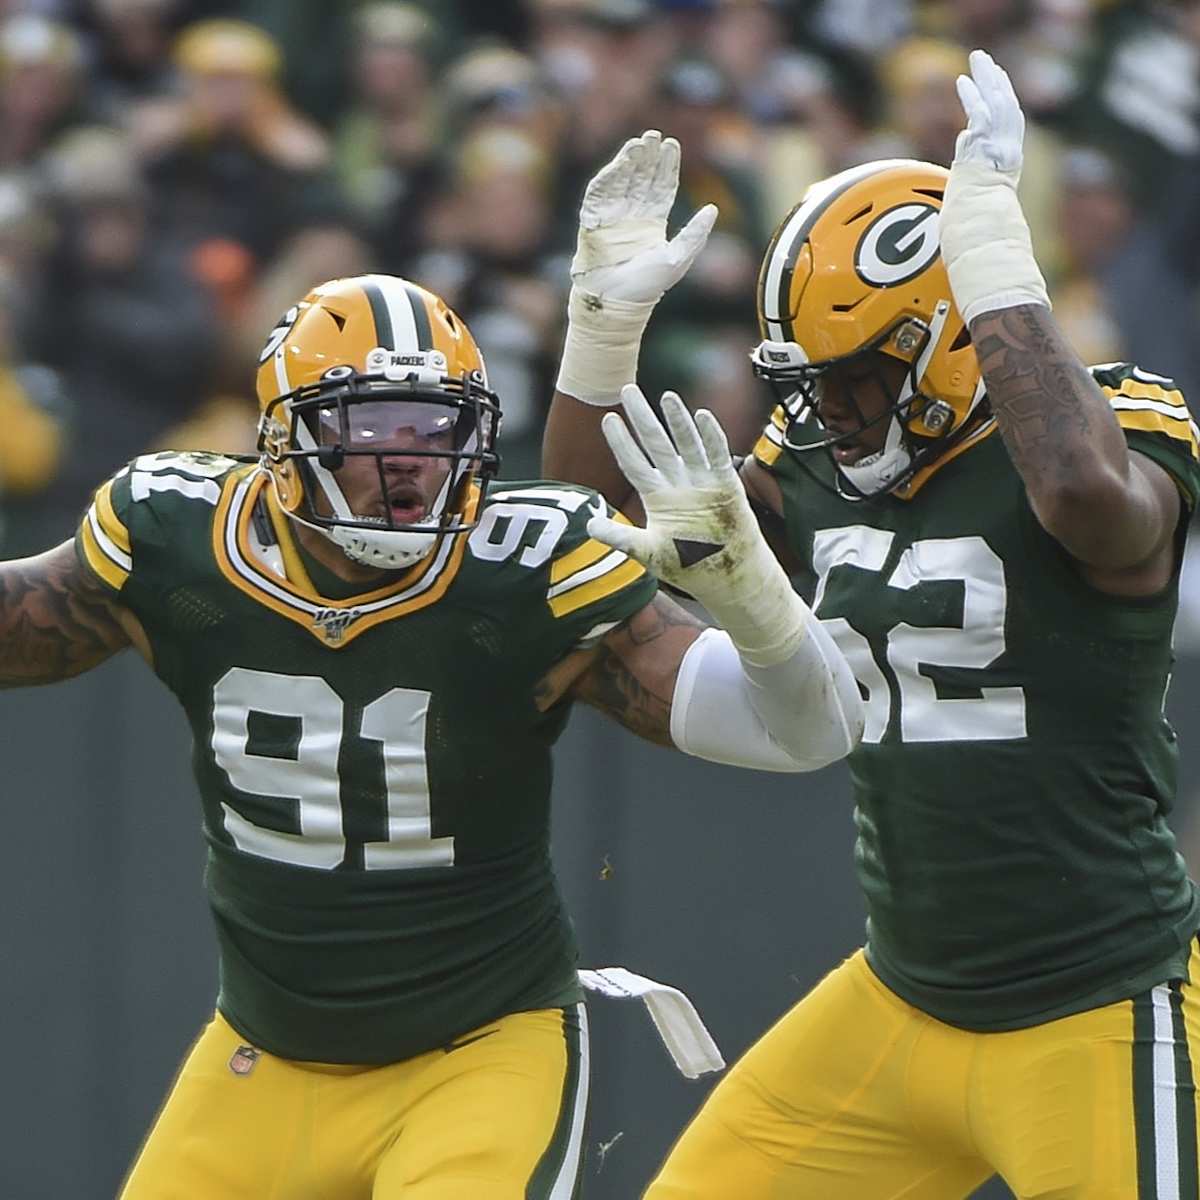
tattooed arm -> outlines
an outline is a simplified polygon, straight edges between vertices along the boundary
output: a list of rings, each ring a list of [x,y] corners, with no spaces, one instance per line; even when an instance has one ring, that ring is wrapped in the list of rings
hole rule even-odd
[[[1098,586],[1135,595],[1156,590],[1166,583],[1173,561],[1173,537],[1180,514],[1180,494],[1166,471],[1144,456],[1131,451],[1108,401],[1063,337],[1047,307],[1030,304],[983,313],[971,321],[970,330],[999,429],[1041,524],[1084,568]]]
[[[661,745],[672,745],[670,730],[671,705],[680,662],[689,646],[701,635],[705,625],[664,594],[659,592],[650,603],[608,634],[595,647],[568,655],[544,677],[536,692],[536,704],[544,711],[568,694],[600,710],[636,734]]]
[[[0,689],[54,682],[89,670],[133,642],[145,643],[135,617],[115,603],[95,576],[79,562],[71,541],[33,558],[0,562]]]

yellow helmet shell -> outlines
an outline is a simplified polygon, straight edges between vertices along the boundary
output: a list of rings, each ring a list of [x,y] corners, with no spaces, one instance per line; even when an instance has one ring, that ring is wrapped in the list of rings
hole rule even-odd
[[[368,376],[379,371],[380,350],[394,356],[439,354],[439,388],[470,384],[476,389],[487,389],[486,367],[470,330],[437,295],[405,279],[384,275],[366,275],[335,280],[319,285],[285,313],[270,334],[260,356],[256,385],[260,412],[259,443],[265,468],[274,476],[277,499],[285,511],[295,515],[310,509],[303,472],[287,453],[296,433],[291,399],[297,391],[336,378],[338,367],[350,374]],[[474,473],[470,470],[458,481],[452,506],[459,504]]]
[[[954,414],[947,422],[941,409],[936,429],[924,427],[922,416],[930,406],[914,405],[906,424],[911,433],[940,439],[960,428],[978,401],[981,377],[975,352],[953,300],[939,245],[938,225],[948,174],[943,167],[913,160],[886,160],[853,168],[813,185],[777,229],[764,258],[758,282],[758,312],[762,336],[772,342],[796,343],[809,363],[819,364],[848,357],[873,347],[911,364],[923,347],[905,326],[906,317],[931,327],[940,306],[946,306],[944,325],[920,372],[919,391],[928,401],[941,400]]]

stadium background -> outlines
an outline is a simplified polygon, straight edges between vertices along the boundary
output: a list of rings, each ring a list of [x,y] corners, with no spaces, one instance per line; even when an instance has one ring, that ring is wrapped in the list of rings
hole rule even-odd
[[[440,292],[474,328],[505,406],[505,477],[532,476],[560,338],[577,204],[586,179],[627,136],[654,125],[681,138],[685,160],[677,217],[716,200],[722,216],[706,253],[654,319],[641,362],[647,390],[669,384],[721,413],[735,443],[747,448],[768,410],[744,357],[755,336],[751,285],[770,230],[811,180],[865,159],[905,155],[948,163],[961,119],[952,84],[970,46],[986,46],[1011,72],[1030,118],[1023,197],[1060,320],[1086,360],[1133,358],[1199,397],[1200,3],[1105,3],[1100,0],[506,0],[361,4],[323,0],[0,0],[0,557],[18,557],[67,537],[92,487],[125,460],[146,448],[252,449],[252,365],[277,315],[319,279],[368,270],[400,271]],[[212,1006],[216,975],[200,880],[202,850],[183,719],[142,666],[126,656],[71,684],[0,696],[4,871],[0,872],[0,1195],[16,1200],[111,1198],[183,1051]],[[862,910],[851,877],[852,818],[842,769],[796,780],[733,772],[641,745],[579,712],[557,758],[556,859],[589,965],[621,963],[687,988],[731,1060],[862,937]],[[585,1198],[634,1197],[710,1085],[677,1078],[640,1008],[599,1000],[594,1010],[594,1087]],[[1177,644],[1181,662],[1169,704],[1184,753],[1178,828],[1193,842],[1200,743],[1200,567],[1185,582]]]

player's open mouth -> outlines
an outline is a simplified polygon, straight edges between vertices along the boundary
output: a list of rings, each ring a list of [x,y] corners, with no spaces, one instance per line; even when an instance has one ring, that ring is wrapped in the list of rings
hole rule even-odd
[[[832,447],[831,452],[836,462],[840,464],[851,464],[857,461],[867,453],[867,449],[855,440],[848,440]]]
[[[410,524],[420,522],[427,512],[423,496],[417,488],[400,488],[390,492],[388,496],[388,512],[393,523],[398,524]]]

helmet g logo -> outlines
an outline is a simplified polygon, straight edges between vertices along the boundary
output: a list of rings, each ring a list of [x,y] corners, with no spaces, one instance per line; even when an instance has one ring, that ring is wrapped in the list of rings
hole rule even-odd
[[[932,263],[939,253],[938,225],[939,209],[929,204],[909,203],[887,210],[870,224],[858,243],[854,260],[855,269],[860,278],[870,286],[885,288],[902,283],[921,273]]]

